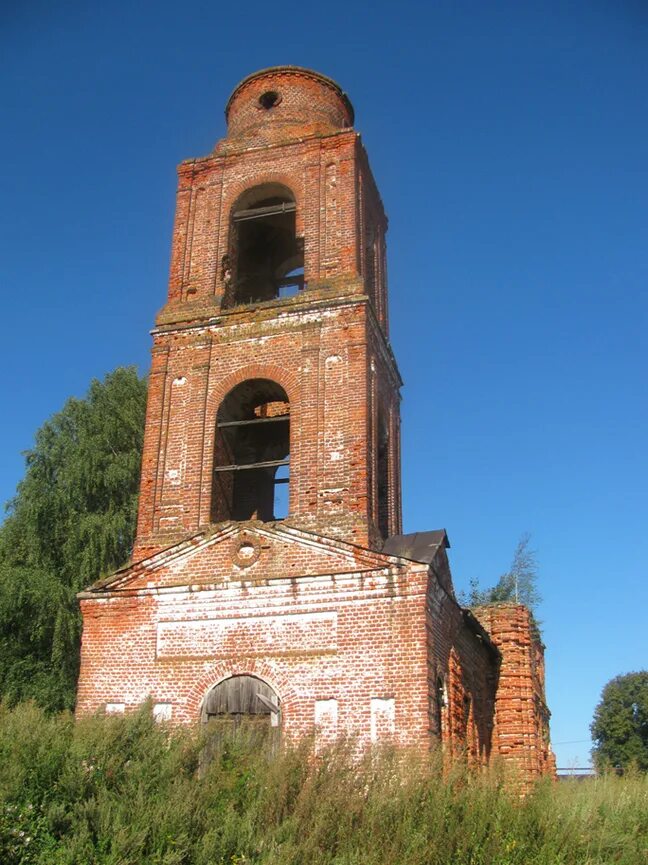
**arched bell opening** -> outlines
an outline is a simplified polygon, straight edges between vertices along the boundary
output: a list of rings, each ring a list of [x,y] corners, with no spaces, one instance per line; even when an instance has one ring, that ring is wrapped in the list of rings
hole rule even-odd
[[[304,264],[303,241],[296,236],[296,204],[292,192],[281,184],[266,184],[247,191],[238,199],[231,216],[229,253],[223,271],[226,283],[223,306],[229,307],[288,296],[304,288]]]
[[[243,734],[249,737],[256,743],[273,746],[278,742],[281,726],[281,706],[279,697],[271,686],[262,680],[252,675],[235,675],[222,681],[210,689],[203,701],[201,712],[201,722],[208,726],[210,745],[217,744],[226,737]]]
[[[217,414],[214,457],[211,514],[212,523],[227,520],[241,521],[254,519],[269,521],[286,518],[289,511],[290,406],[285,390],[275,382],[267,379],[251,379],[243,382],[231,390],[223,400]]]

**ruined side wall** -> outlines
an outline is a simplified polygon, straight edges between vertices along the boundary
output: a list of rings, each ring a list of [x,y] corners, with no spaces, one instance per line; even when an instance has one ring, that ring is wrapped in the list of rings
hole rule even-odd
[[[456,755],[466,754],[472,761],[485,763],[491,754],[492,744],[495,691],[499,666],[498,652],[489,642],[486,634],[481,634],[476,622],[471,627],[465,611],[460,608],[451,592],[451,584],[444,578],[447,567],[445,552],[440,551],[434,563],[428,591],[426,619],[428,639],[428,679],[430,718],[430,727],[449,752]]]
[[[495,708],[494,748],[503,758],[514,763],[527,780],[555,773],[555,758],[551,749],[549,734],[550,713],[546,703],[544,672],[544,648],[529,609],[519,604],[500,604],[482,607],[473,611],[501,652],[502,658]]]
[[[347,732],[358,736],[362,742],[391,740],[428,746],[429,730],[426,673],[425,595],[427,575],[424,567],[414,565],[408,573],[386,570],[369,573],[245,582],[236,579],[193,591],[171,588],[81,601],[84,624],[77,712],[86,714],[111,704],[128,712],[150,696],[154,704],[167,705],[172,720],[191,724],[199,719],[202,698],[213,685],[233,674],[248,674],[262,678],[272,686],[281,700],[283,730],[288,737],[309,734],[317,723],[326,737]]]

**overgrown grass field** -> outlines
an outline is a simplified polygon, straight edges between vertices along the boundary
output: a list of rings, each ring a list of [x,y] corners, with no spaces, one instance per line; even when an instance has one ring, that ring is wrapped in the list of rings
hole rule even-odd
[[[353,761],[343,747],[314,758],[308,743],[267,757],[243,740],[225,742],[208,766],[200,766],[203,744],[197,731],[169,728],[151,721],[150,708],[130,717],[91,718],[75,723],[69,714],[49,716],[30,703],[12,708],[0,707],[0,865],[109,865],[244,865],[261,862],[276,865],[545,865],[556,863],[598,865],[648,863],[648,777],[607,777],[581,783],[541,783],[524,799],[498,768],[474,775],[457,766],[444,774],[435,755],[425,762],[384,752]]]

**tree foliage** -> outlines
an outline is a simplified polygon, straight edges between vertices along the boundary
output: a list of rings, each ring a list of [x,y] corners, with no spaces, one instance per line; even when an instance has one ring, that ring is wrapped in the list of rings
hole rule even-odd
[[[477,578],[471,579],[469,592],[460,596],[461,602],[470,607],[474,607],[505,602],[519,602],[534,610],[542,599],[537,589],[538,572],[537,557],[536,551],[530,548],[530,536],[527,532],[520,539],[516,547],[509,570],[501,576],[495,585],[489,588],[481,589]]]
[[[618,676],[607,683],[603,690],[601,700],[595,710],[594,717],[590,728],[594,745],[592,755],[597,768],[616,767],[626,768],[633,765],[644,772],[648,772],[648,670]]]
[[[134,532],[145,413],[146,385],[133,368],[119,368],[100,381],[94,379],[84,399],[71,399],[37,431],[34,447],[26,453],[26,473],[8,507],[9,514],[0,528],[0,692],[11,702],[31,697],[49,709],[72,708],[78,671],[80,622],[76,592],[122,564],[129,556]]]

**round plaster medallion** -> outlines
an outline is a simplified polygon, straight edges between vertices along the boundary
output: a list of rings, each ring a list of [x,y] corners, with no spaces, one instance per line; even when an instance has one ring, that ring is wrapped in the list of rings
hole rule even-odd
[[[233,545],[232,556],[233,561],[238,567],[245,568],[249,567],[258,560],[260,553],[260,545],[259,541],[255,536],[248,534],[244,534],[236,539]]]

